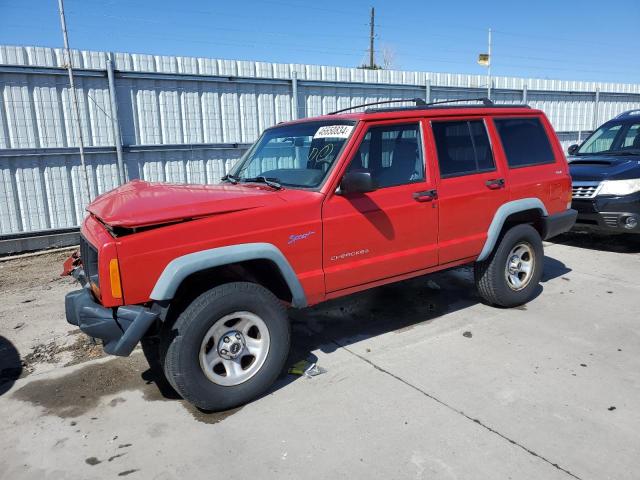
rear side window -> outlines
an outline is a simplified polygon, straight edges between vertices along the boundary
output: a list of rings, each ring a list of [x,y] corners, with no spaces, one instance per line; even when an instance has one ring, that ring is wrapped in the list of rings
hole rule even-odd
[[[626,133],[624,140],[622,144],[622,149],[628,149],[626,148],[636,149],[640,149],[640,124],[634,124],[629,127]]]
[[[513,168],[552,163],[556,161],[548,138],[545,129],[538,118],[512,118],[510,119],[494,119],[509,166]]]
[[[484,123],[481,119],[471,121],[444,121],[432,122],[432,128],[436,144],[441,175],[444,178],[465,175],[494,170],[495,166],[490,144]]]

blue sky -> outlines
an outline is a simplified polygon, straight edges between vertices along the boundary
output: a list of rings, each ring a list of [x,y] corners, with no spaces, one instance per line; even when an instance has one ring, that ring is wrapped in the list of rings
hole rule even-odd
[[[638,54],[638,33],[640,29],[640,1],[620,0],[616,2],[543,0],[524,2],[505,1],[327,0],[313,2],[298,0],[227,1],[107,0],[65,0],[71,47],[85,49],[282,62],[356,66],[367,60],[369,7],[376,7],[377,49],[388,51],[393,67],[398,69],[485,74],[487,69],[476,64],[477,54],[486,50],[487,28],[494,29],[493,74],[498,75],[640,83],[640,65]],[[0,44],[60,47],[62,43],[56,0],[0,0]]]

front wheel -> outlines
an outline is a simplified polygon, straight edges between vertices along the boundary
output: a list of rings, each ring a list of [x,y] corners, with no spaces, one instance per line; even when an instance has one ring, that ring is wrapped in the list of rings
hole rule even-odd
[[[249,402],[264,393],[274,382],[284,366],[289,350],[290,329],[285,307],[270,291],[257,284],[241,282],[234,282],[215,287],[196,298],[179,316],[171,327],[162,335],[168,335],[164,363],[165,374],[180,395],[188,401],[201,409],[215,411],[228,409]]]
[[[543,245],[539,233],[531,225],[523,224],[511,228],[505,233],[496,249],[488,259],[475,264],[475,277],[476,285],[480,294],[488,303],[504,307],[514,307],[528,302],[534,297],[542,275],[544,256]]]

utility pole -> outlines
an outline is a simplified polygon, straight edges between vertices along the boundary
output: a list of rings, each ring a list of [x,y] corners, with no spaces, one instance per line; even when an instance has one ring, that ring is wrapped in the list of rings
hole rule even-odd
[[[374,30],[375,10],[372,6],[370,14],[370,36],[369,59],[369,69],[375,69],[376,67],[375,63],[374,46],[374,34],[375,36]]]
[[[69,46],[63,0],[58,0],[59,11],[64,44],[65,62],[67,67],[70,85],[70,92],[74,109],[79,150],[81,165],[82,176],[84,180],[84,186],[86,190],[87,200],[87,204],[91,202],[91,195],[89,185],[88,175],[86,167],[84,151],[84,146],[79,109],[74,81],[72,62]]]
[[[489,28],[488,33],[488,53],[487,76],[487,83],[488,99],[491,100],[492,86],[491,68],[492,58],[492,30],[493,29]]]

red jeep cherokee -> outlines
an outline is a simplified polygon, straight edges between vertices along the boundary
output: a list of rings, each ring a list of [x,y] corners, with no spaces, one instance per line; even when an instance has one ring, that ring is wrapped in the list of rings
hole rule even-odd
[[[333,114],[269,127],[219,185],[179,185],[133,181],[95,199],[81,228],[81,250],[66,263],[64,270],[78,278],[85,287],[66,296],[66,319],[89,335],[103,340],[106,353],[128,356],[142,337],[159,334],[159,360],[169,381],[183,397],[204,410],[226,409],[250,401],[268,389],[282,370],[288,353],[290,333],[286,307],[300,308],[384,284],[466,264],[474,264],[478,292],[490,304],[507,307],[523,304],[533,297],[543,270],[543,240],[571,229],[577,214],[571,208],[571,181],[566,160],[553,129],[542,112],[519,106],[496,106],[486,103],[476,106],[432,106],[369,109],[362,113]]]

